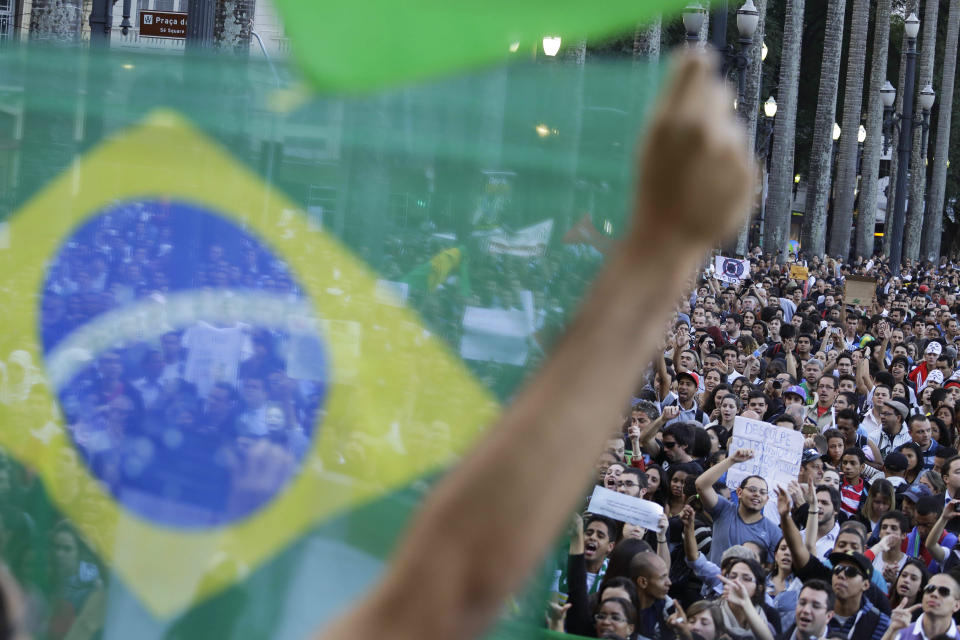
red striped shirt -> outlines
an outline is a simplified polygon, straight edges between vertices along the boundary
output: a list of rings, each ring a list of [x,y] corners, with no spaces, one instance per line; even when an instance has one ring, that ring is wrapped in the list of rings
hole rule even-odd
[[[857,485],[853,485],[843,481],[841,488],[841,507],[844,512],[851,515],[856,514],[864,492],[864,481],[861,477]]]

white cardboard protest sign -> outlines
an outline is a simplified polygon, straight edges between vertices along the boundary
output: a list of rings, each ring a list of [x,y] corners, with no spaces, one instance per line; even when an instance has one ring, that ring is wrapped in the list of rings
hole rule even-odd
[[[662,506],[654,502],[616,492],[600,486],[596,486],[590,500],[587,511],[593,514],[606,516],[615,520],[641,526],[649,530],[657,530],[659,526],[659,518],[664,512]]]
[[[800,469],[804,438],[801,432],[760,421],[737,416],[735,419],[733,432],[728,444],[728,450],[732,453],[741,449],[752,449],[755,455],[751,460],[733,465],[728,471],[726,477],[726,485],[732,489],[737,489],[745,478],[756,475],[766,479],[770,495],[763,513],[770,519],[779,522],[774,491],[797,479]]]

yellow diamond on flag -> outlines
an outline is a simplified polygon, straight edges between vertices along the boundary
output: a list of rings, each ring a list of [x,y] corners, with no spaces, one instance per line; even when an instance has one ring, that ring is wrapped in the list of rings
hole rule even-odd
[[[331,236],[317,229],[299,208],[172,111],[156,111],[141,124],[96,147],[38,193],[9,220],[12,247],[0,255],[0,270],[9,275],[6,327],[0,338],[4,354],[17,350],[43,374],[46,384],[34,385],[30,403],[59,406],[60,422],[48,425],[42,439],[27,436],[12,406],[0,403],[0,444],[38,472],[49,494],[108,565],[157,617],[170,617],[228,586],[287,546],[315,524],[375,499],[448,462],[449,456],[463,452],[499,409],[495,401],[372,271]],[[133,380],[121,374],[132,363],[143,375]],[[104,263],[122,277],[103,282]],[[384,441],[417,444],[408,448],[375,446]],[[361,463],[330,465],[354,454]]]

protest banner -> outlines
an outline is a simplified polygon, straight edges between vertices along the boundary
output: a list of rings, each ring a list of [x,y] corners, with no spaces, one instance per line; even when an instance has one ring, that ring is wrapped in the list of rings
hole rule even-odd
[[[733,452],[742,449],[752,449],[754,453],[753,458],[743,463],[735,464],[726,474],[726,485],[732,489],[738,488],[743,480],[751,476],[761,476],[767,483],[771,495],[764,510],[765,516],[779,522],[773,491],[798,478],[803,447],[803,436],[800,432],[759,421],[737,416],[735,419],[733,433],[729,442],[729,452]]]
[[[844,299],[846,304],[850,304],[865,307],[871,304],[875,295],[877,282],[875,278],[871,278],[851,275],[846,278]]]
[[[717,256],[715,259],[715,272],[718,280],[731,284],[737,284],[742,280],[748,277],[750,273],[750,262],[746,260]]]
[[[789,277],[792,279],[806,281],[809,277],[809,272],[808,268],[803,266],[797,265],[791,265],[789,273]]]
[[[600,486],[596,486],[590,500],[587,511],[594,514],[606,516],[618,521],[641,526],[649,530],[658,530],[660,516],[664,513],[663,507],[658,503],[620,493]]]

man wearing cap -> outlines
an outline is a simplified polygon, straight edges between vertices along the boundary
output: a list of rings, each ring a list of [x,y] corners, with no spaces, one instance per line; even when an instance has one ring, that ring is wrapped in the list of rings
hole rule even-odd
[[[902,445],[912,441],[911,434],[903,422],[908,413],[908,409],[903,403],[893,400],[888,400],[878,404],[881,424],[880,429],[868,433],[868,437],[878,448],[885,458],[892,452]]]
[[[931,341],[925,349],[923,361],[909,373],[908,377],[914,384],[915,388],[920,389],[923,385],[930,372],[935,369],[937,359],[940,355],[942,351],[942,345],[936,341]]]
[[[691,371],[684,371],[677,374],[677,391],[675,395],[671,393],[664,401],[661,406],[661,410],[668,406],[676,406],[679,410],[678,415],[667,422],[665,427],[675,422],[695,422],[705,425],[709,422],[707,417],[697,404],[696,397],[700,382],[699,375]]]
[[[944,383],[943,387],[948,393],[948,398],[952,399],[954,407],[960,406],[960,370],[952,374]]]
[[[802,455],[800,471],[798,475],[798,483],[802,486],[806,486],[812,481],[814,485],[819,485],[823,477],[824,471],[822,457],[820,453],[817,449],[811,448],[803,451]]]
[[[790,513],[791,499],[786,492],[780,492],[777,497],[777,507],[780,517],[783,536],[789,547],[795,576],[801,580],[817,579],[830,580],[832,559],[836,553],[844,554],[853,553],[862,554],[865,546],[865,534],[861,524],[849,521],[842,526],[837,534],[832,553],[824,561],[810,551]],[[872,572],[867,576],[866,598],[882,612],[890,612],[890,605],[888,599],[877,583],[872,583]],[[811,505],[808,516],[820,516],[819,504]],[[877,582],[883,583],[878,575]],[[864,562],[870,562],[864,557]]]
[[[838,636],[860,640],[880,640],[889,626],[890,618],[875,607],[864,595],[870,586],[873,572],[873,564],[861,553],[849,553],[833,552],[828,557],[833,566],[831,582],[836,599],[833,616],[828,623],[828,637]]]
[[[884,640],[925,640],[936,637],[960,638],[960,632],[953,618],[954,614],[960,609],[960,586],[954,577],[946,573],[940,573],[931,577],[921,594],[921,603],[908,607],[899,607],[892,613],[890,624]],[[923,611],[914,623],[911,616],[917,607]]]
[[[918,395],[922,395],[923,391],[928,387],[935,389],[939,388],[943,385],[944,377],[942,371],[939,369],[933,369],[928,375],[921,386],[918,391]]]
[[[807,396],[806,391],[802,386],[796,385],[792,385],[782,392],[782,397],[786,408],[793,405],[798,404],[802,406],[806,406],[806,402]]]
[[[893,486],[895,490],[899,490],[902,486],[906,484],[906,480],[904,476],[908,466],[908,460],[904,454],[894,451],[885,455],[883,469],[886,478]]]
[[[916,523],[917,513],[917,505],[922,498],[933,494],[925,484],[915,484],[908,487],[902,494],[901,509],[910,522],[911,530]]]

